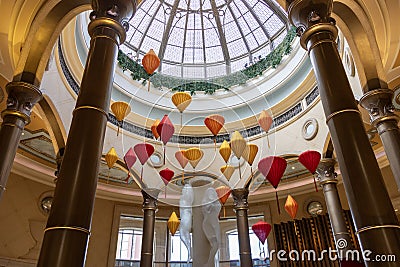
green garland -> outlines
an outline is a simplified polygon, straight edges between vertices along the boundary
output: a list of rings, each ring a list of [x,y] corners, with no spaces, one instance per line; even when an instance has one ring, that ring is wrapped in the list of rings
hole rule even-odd
[[[164,87],[172,90],[173,91],[188,91],[193,95],[200,90],[206,94],[213,94],[216,90],[221,89],[229,90],[231,87],[245,84],[248,80],[259,76],[270,67],[275,68],[281,63],[283,56],[290,54],[292,50],[291,44],[296,35],[296,31],[294,27],[292,27],[281,43],[272,51],[268,55],[257,62],[240,71],[235,72],[227,75],[206,80],[185,79],[181,78],[164,75],[155,73],[151,75],[147,74],[142,65],[141,65],[130,58],[120,50],[118,54],[118,64],[122,69],[124,71],[129,70],[133,80],[142,81],[143,86],[151,77],[151,81],[155,87],[160,88]]]

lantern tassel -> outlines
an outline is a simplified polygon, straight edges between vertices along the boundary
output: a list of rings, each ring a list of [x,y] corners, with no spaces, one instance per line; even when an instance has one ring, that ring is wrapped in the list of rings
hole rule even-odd
[[[182,120],[183,114],[181,111],[180,118],[180,128],[182,128]]]
[[[239,176],[241,181],[241,169],[240,164],[241,166],[240,162],[240,158],[238,158],[239,162]]]
[[[216,135],[214,138],[214,146],[216,152],[216,147],[217,149],[216,144]]]
[[[276,192],[275,190],[276,195],[276,199],[278,212],[279,216],[281,214],[280,209],[279,201],[278,196],[277,190]]]
[[[150,78],[149,76],[148,83],[148,93],[150,90]]]
[[[313,179],[316,192],[318,192],[318,189],[315,177],[315,176],[314,174]]]
[[[223,207],[223,216],[225,219],[226,215],[226,210],[224,205]]]
[[[267,132],[267,140],[268,148],[270,148],[270,145],[269,136]]]
[[[141,173],[141,181],[143,181],[143,166],[142,164]]]
[[[164,166],[166,162],[165,157],[166,151],[166,147],[167,146],[163,145],[163,154],[164,154],[163,156]]]
[[[118,121],[117,134],[117,138],[119,135],[120,128],[120,124]]]
[[[182,184],[184,184],[184,168],[182,171]]]

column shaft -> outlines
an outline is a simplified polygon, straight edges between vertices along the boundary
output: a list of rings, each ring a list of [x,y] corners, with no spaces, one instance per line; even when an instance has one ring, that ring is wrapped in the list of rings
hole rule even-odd
[[[143,206],[144,215],[143,220],[143,232],[142,241],[141,254],[140,267],[152,267],[153,265],[154,230],[155,226],[155,214],[157,210],[157,198],[160,191],[157,189],[146,189],[141,191],[144,199]]]
[[[30,116],[33,106],[43,97],[40,91],[36,86],[22,82],[10,82],[6,88],[8,92],[7,109],[2,112],[3,120],[0,131],[0,201],[4,191],[6,190],[6,185],[12,166],[23,130],[26,124],[30,123]]]
[[[350,208],[355,224],[361,247],[364,252],[368,250],[373,253],[368,256],[372,258],[379,254],[393,254],[400,258],[400,230],[398,221],[394,211],[378,165],[366,134],[364,126],[340,58],[337,49],[335,41],[337,34],[337,29],[334,25],[334,21],[329,17],[333,4],[333,0],[303,0],[293,2],[289,8],[289,16],[292,23],[298,27],[298,33],[302,35],[301,40],[302,46],[308,50],[319,87],[321,98],[332,140],[337,156]],[[367,266],[381,266],[381,263],[374,261],[366,261]],[[385,262],[385,266],[397,266],[397,263]]]
[[[73,116],[64,154],[56,186],[52,208],[48,219],[39,260],[38,266],[49,267],[84,266],[91,223],[100,162],[101,157],[109,107],[116,58],[119,44],[124,41],[125,35],[124,21],[132,15],[135,6],[133,2],[126,0],[114,1],[113,5],[105,1],[91,1],[95,11],[90,14],[92,20],[89,26],[89,32],[92,38],[81,86]]]
[[[247,200],[249,192],[247,188],[242,188],[238,189],[233,189],[232,193],[234,200],[234,209],[236,213],[237,225],[239,243],[240,263],[242,267],[249,267],[253,266],[251,250],[250,243],[249,231],[248,218],[248,204]]]
[[[318,177],[323,190],[324,195],[327,208],[337,251],[340,259],[345,259],[347,250],[354,249],[352,245],[352,240],[347,228],[346,222],[344,217],[343,210],[339,196],[337,188],[337,183],[336,174],[334,170],[335,160],[326,158],[322,159],[317,169]]]

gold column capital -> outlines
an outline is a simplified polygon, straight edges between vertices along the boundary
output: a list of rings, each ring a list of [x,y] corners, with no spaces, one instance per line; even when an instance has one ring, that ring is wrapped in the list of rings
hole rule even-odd
[[[248,198],[249,190],[246,188],[238,188],[232,190],[232,194],[234,201],[234,207],[235,211],[242,210],[248,210]]]
[[[1,114],[3,118],[7,116],[14,116],[19,118],[24,121],[25,124],[29,124],[31,112],[34,105],[42,99],[42,94],[38,87],[32,84],[24,82],[11,82],[6,85],[6,89],[8,94],[7,103],[7,107]]]
[[[160,190],[158,189],[148,188],[150,189],[143,189],[141,192],[143,196],[143,210],[152,210],[156,211],[157,210],[157,206],[158,196],[160,192]]]
[[[90,15],[91,22],[88,29],[89,30],[89,34],[93,37],[96,28],[101,27],[110,28],[117,32],[119,36],[119,44],[122,44],[125,40],[126,36],[126,32],[129,28],[129,21],[132,17],[136,10],[138,4],[138,0],[116,0],[111,2],[106,0],[92,0],[92,4],[93,10]]]
[[[375,127],[382,122],[386,121],[393,120],[397,122],[399,121],[399,117],[394,113],[395,109],[392,102],[393,97],[394,93],[391,89],[376,89],[368,92],[363,95],[359,101],[360,105],[369,112],[371,124]]]
[[[337,184],[337,178],[336,180],[337,175],[335,171],[335,168],[336,160],[335,160],[331,158],[322,158],[318,166],[316,171],[317,175],[317,178],[321,186],[331,183]]]

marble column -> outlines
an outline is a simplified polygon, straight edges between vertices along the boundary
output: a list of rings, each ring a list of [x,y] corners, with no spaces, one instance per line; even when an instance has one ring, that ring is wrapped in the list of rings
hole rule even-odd
[[[143,220],[143,232],[142,241],[141,254],[140,267],[153,267],[153,256],[154,238],[155,216],[157,209],[157,201],[160,190],[158,189],[143,189],[142,193],[144,201],[143,202],[143,213],[144,211]]]
[[[37,86],[23,82],[12,82],[7,84],[6,89],[8,94],[7,107],[1,114],[3,120],[0,131],[0,201],[4,191],[6,190],[6,185],[17,150],[23,129],[30,121],[30,117],[33,106],[42,99],[42,94]]]
[[[248,201],[247,203],[249,191],[247,188],[232,189],[232,194],[234,201],[234,209],[236,213],[237,225],[239,243],[240,265],[243,267],[249,267],[253,266],[251,250],[250,243],[249,231],[248,218]]]
[[[323,189],[326,205],[329,216],[330,221],[335,242],[337,252],[340,259],[345,259],[346,252],[354,248],[352,245],[352,240],[349,232],[348,231],[339,195],[337,188],[337,184],[338,180],[336,179],[337,175],[334,168],[336,161],[333,159],[327,158],[323,158],[320,162],[316,171],[318,175],[318,180]]]
[[[64,157],[60,168],[51,211],[48,219],[38,263],[38,267],[47,267],[84,266],[90,230],[99,170],[110,102],[115,65],[119,46],[125,40],[128,21],[132,16],[136,8],[136,2],[129,0],[117,0],[113,1],[101,0],[92,0],[93,11],[90,15],[91,22],[88,27],[91,41],[80,90],[77,100],[65,149]]]
[[[376,128],[381,139],[394,177],[399,191],[400,191],[400,130],[398,126],[399,118],[396,114],[394,114],[395,109],[392,103],[392,100],[394,92],[389,89],[377,89],[367,92],[360,100],[360,105],[368,111],[370,116],[372,126]]]
[[[333,6],[333,0],[295,0],[288,2],[288,14],[291,24],[296,27],[302,47],[308,51],[314,71],[320,92],[320,96],[326,117],[326,122],[328,126],[339,164],[347,197],[361,247],[363,253],[372,252],[367,256],[372,259],[379,254],[393,254],[400,259],[400,227],[373,151],[366,134],[363,122],[339,55],[335,41],[338,33],[334,19],[330,17]],[[378,261],[366,261],[366,266],[383,266]],[[398,266],[397,262],[384,262],[386,267]]]

